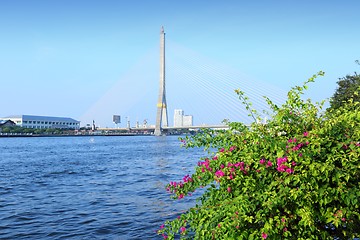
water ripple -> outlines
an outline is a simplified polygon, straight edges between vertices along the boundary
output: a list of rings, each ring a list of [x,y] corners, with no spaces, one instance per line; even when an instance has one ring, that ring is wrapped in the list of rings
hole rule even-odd
[[[170,199],[163,186],[170,181],[180,181],[184,175],[190,173],[203,153],[199,150],[182,150],[176,137],[157,138],[153,137],[95,137],[91,138],[83,137],[45,138],[16,138],[0,139],[0,239],[160,239],[155,233],[164,220],[174,218],[188,207],[194,204],[193,200],[176,202]]]

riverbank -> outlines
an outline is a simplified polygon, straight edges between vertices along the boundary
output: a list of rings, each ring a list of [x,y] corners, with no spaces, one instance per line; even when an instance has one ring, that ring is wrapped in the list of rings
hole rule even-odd
[[[35,134],[27,133],[29,134],[17,133],[0,133],[0,138],[17,137],[77,137],[96,136],[151,136],[151,134],[143,134],[125,133],[100,133],[93,134],[89,133],[81,134]]]

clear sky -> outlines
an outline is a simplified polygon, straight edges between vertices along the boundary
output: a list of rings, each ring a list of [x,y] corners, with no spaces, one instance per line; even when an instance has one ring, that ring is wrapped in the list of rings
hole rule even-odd
[[[83,125],[94,119],[103,127],[111,127],[112,113],[140,120],[146,118],[151,125],[155,122],[159,66],[158,52],[160,27],[164,25],[167,42],[181,53],[188,51],[227,68],[236,71],[246,78],[286,90],[295,85],[301,83],[319,70],[325,71],[326,75],[311,86],[307,96],[317,100],[331,97],[335,90],[337,79],[360,69],[353,61],[360,59],[360,0],[326,1],[305,0],[301,1],[283,0],[265,1],[219,0],[183,1],[141,0],[128,1],[63,0],[59,1],[39,0],[0,0],[0,90],[1,98],[0,117],[18,114],[26,114],[70,117],[81,120]],[[205,122],[208,116],[200,116],[200,110],[184,111]],[[133,103],[134,93],[139,94],[145,103]],[[188,97],[194,103],[205,97],[200,94]],[[172,67],[166,80],[171,87],[170,75],[180,68]],[[183,106],[172,106],[169,110],[169,119],[173,114],[172,110]],[[203,89],[199,84],[196,90],[200,93]],[[211,66],[203,61],[197,65]],[[105,105],[108,111],[101,112]],[[218,101],[210,98],[209,103]],[[181,93],[186,96],[186,88]]]

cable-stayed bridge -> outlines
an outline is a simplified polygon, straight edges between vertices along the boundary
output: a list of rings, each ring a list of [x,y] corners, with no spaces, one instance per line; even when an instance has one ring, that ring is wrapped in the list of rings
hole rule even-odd
[[[276,103],[280,103],[285,100],[286,92],[273,86],[247,77],[230,67],[214,61],[172,41],[167,38],[166,45],[165,67],[161,70],[161,55],[160,59],[160,73],[164,71],[166,94],[166,104],[168,120],[168,125],[160,128],[171,128],[173,124],[173,114],[175,109],[183,109],[185,114],[194,116],[194,127],[223,127],[222,120],[237,121],[248,123],[253,120],[248,117],[248,112],[241,103],[234,91],[239,88],[247,94],[253,104],[253,108],[259,111],[268,109],[264,96],[268,97]],[[124,76],[97,102],[91,107],[81,120],[89,122],[95,120],[101,129],[110,129],[116,127],[110,122],[114,113],[122,116],[122,126],[115,126],[124,129],[144,128],[143,119],[148,123],[146,127],[151,131],[156,128],[156,110],[159,106],[159,89],[159,47],[154,47]],[[162,83],[160,78],[160,89]],[[160,42],[160,52],[162,47]],[[127,123],[131,120],[132,124]]]

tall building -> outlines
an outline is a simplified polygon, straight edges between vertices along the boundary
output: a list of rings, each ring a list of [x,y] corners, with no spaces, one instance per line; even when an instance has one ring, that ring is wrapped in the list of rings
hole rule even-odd
[[[175,109],[174,112],[174,127],[182,127],[183,125],[183,119],[184,111],[180,109]]]
[[[184,115],[184,111],[181,109],[175,109],[174,112],[174,127],[186,127],[193,126],[193,116],[191,115]]]
[[[11,116],[0,118],[0,120],[10,120],[14,122],[17,126],[20,126],[26,128],[44,129],[51,128],[73,129],[79,129],[80,127],[80,121],[75,120],[71,118],[63,117],[38,116],[30,115],[15,115]]]

